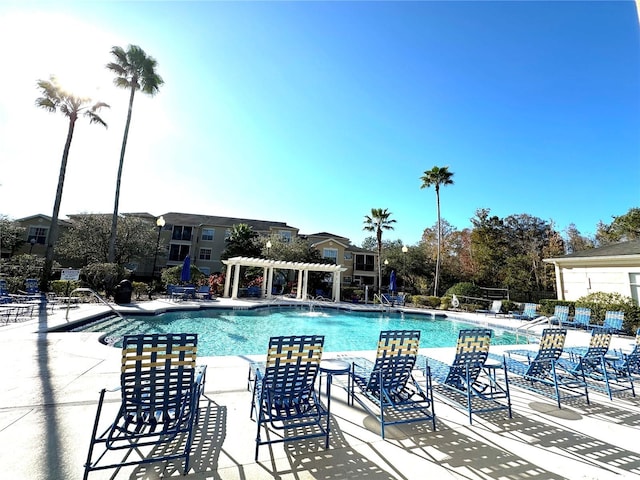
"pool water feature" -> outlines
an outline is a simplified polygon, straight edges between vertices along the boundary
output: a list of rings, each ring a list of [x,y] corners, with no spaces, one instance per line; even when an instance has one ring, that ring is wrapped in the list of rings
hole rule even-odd
[[[478,327],[478,325],[451,317],[407,313],[347,311],[329,308],[302,309],[298,307],[270,307],[248,310],[231,310],[207,309],[167,312],[156,315],[127,315],[125,320],[115,317],[110,317],[71,329],[71,331],[104,332],[104,342],[120,348],[122,337],[127,334],[146,333],[171,333],[180,332],[197,333],[199,337],[198,354],[202,356],[243,355],[265,354],[270,336],[325,334],[324,350],[328,352],[374,350],[381,330],[416,329],[421,331],[420,348],[455,346],[460,329]],[[516,344],[525,342],[521,335],[517,339],[515,334],[506,330],[493,328],[492,344]]]

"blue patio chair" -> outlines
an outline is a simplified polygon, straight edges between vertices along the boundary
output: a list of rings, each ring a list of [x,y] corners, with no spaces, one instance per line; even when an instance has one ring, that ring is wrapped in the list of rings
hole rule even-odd
[[[467,409],[470,425],[472,421],[472,414],[477,413],[507,410],[510,419],[512,417],[511,404],[507,371],[505,362],[487,362],[492,333],[491,329],[460,329],[457,343],[455,357],[451,365],[429,357],[419,357],[419,362],[426,361],[431,370],[432,379],[437,384],[434,388],[436,393],[440,393]],[[453,393],[452,397],[446,393]]]
[[[36,279],[26,279],[25,282],[26,289],[26,293],[29,295],[36,295],[40,294],[39,286],[38,284],[38,280]]]
[[[561,327],[566,324],[568,320],[569,310],[569,306],[565,305],[556,305],[554,308],[554,313],[549,319],[553,325],[557,325]]]
[[[575,328],[583,329],[587,329],[590,323],[591,313],[591,309],[584,307],[575,307],[575,314],[573,319],[565,321],[565,325]]]
[[[206,366],[196,367],[197,334],[154,334],[126,335],[123,340],[120,383],[121,403],[115,419],[103,433],[98,435],[101,414],[107,389],[101,390],[84,473],[85,480],[91,471],[108,469],[131,465],[178,459],[184,459],[184,475],[189,471],[189,462],[200,395],[204,392]],[[143,454],[139,448],[144,446],[153,447],[148,455]],[[96,447],[102,447],[100,452],[95,451]]]
[[[324,336],[312,335],[310,336],[290,336],[272,337],[269,342],[266,364],[256,364],[252,397],[251,418],[256,411],[257,434],[256,439],[255,458],[257,462],[260,445],[295,441],[313,438],[324,437],[324,447],[329,448],[329,427],[330,411],[320,403],[315,387],[323,350]],[[262,428],[267,433],[266,438],[261,437]]]
[[[556,400],[559,409],[563,401],[584,396],[588,405],[589,399],[587,385],[584,376],[568,374],[557,366],[561,355],[562,355],[568,329],[554,327],[543,329],[537,352],[520,350],[506,351],[504,356],[489,354],[490,358],[497,360],[504,359],[508,372],[515,374],[510,377],[510,384]]]
[[[0,304],[3,303],[8,303],[12,302],[12,298],[10,297],[8,289],[6,280],[4,279],[0,279]]]
[[[537,305],[533,303],[525,303],[522,313],[514,312],[510,312],[514,319],[525,320],[533,320],[538,316],[536,312],[537,312]]]
[[[620,361],[620,357],[609,351],[612,334],[611,330],[601,328],[597,328],[592,331],[589,347],[583,352],[580,347],[568,349],[569,359],[562,358],[558,360],[558,365],[567,372],[575,376],[580,376],[586,379],[589,388],[606,393],[611,401],[613,394],[629,391],[635,397],[634,379],[626,365]]]
[[[423,365],[424,387],[415,379],[413,374],[418,354],[420,331],[414,330],[393,330],[380,332],[375,363],[363,358],[340,358],[351,364],[348,391],[348,401],[351,406],[356,400],[359,405],[380,422],[381,436],[385,438],[385,426],[430,421],[434,431],[436,427],[433,405],[433,392],[429,367]]]
[[[613,333],[620,333],[623,329],[624,315],[624,311],[606,311],[604,320],[602,325],[598,324],[589,324],[589,328],[601,328],[609,330]]]

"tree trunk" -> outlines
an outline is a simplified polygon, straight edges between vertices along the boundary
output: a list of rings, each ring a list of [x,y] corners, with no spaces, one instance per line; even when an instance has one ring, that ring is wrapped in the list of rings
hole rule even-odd
[[[58,233],[58,219],[62,196],[68,158],[77,116],[75,114],[70,116],[68,132],[63,152],[60,169],[58,182],[49,232],[47,239],[47,243],[45,257],[45,261],[40,282],[40,291],[45,292],[49,291],[49,282],[52,272],[55,245],[57,241]]]
[[[109,241],[108,260],[109,263],[115,263],[115,246],[117,234],[118,211],[119,207],[119,200],[121,179],[128,135],[132,114],[132,109],[135,91],[135,87],[132,85],[130,96],[127,119],[125,127],[121,151],[117,176],[115,196],[113,217]]]
[[[439,273],[440,267],[441,238],[441,220],[440,209],[439,190],[438,185],[436,185],[437,207],[437,250],[436,267],[434,287],[434,296],[438,296]]]

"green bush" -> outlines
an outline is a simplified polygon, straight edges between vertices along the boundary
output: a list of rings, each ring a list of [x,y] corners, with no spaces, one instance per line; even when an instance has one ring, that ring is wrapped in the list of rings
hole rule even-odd
[[[454,294],[461,298],[460,301],[463,302],[465,297],[477,298],[481,296],[482,292],[480,288],[472,283],[468,282],[461,282],[456,284],[451,287],[446,291],[445,295],[452,297]]]
[[[161,279],[165,289],[169,285],[180,285],[185,283],[181,281],[182,264],[176,266],[164,269],[161,274]],[[189,284],[198,285],[207,283],[207,277],[195,266],[191,265],[190,270],[190,276],[191,278]]]
[[[412,303],[417,306],[435,308],[439,307],[441,303],[440,297],[420,295],[412,295]]]
[[[580,298],[575,303],[575,307],[585,307],[591,309],[591,323],[601,323],[604,319],[606,311],[624,311],[624,317],[623,330],[627,333],[634,334],[638,327],[638,317],[640,310],[636,305],[634,300],[630,297],[624,296],[618,293],[596,292]]]
[[[140,300],[141,297],[147,297],[149,293],[149,288],[150,288],[149,284],[142,282],[134,282],[136,281],[132,282],[133,293],[135,296],[135,300]]]
[[[99,293],[103,292],[106,297],[114,296],[115,286],[121,281],[127,277],[128,272],[123,266],[113,263],[92,263],[81,269],[80,278],[88,287]]]
[[[50,282],[51,290],[55,295],[60,296],[68,296],[75,289],[80,287],[80,282],[78,281],[55,280]]]

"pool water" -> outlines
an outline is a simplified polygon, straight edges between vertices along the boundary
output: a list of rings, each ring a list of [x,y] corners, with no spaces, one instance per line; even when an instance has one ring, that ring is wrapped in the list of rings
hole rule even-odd
[[[421,331],[420,347],[448,347],[456,345],[459,330],[463,328],[478,328],[477,324],[468,323],[452,317],[435,317],[418,314],[378,312],[354,312],[327,308],[311,310],[298,307],[270,307],[251,310],[216,310],[174,311],[152,316],[146,315],[128,315],[124,321],[118,317],[111,317],[75,328],[71,331],[105,332],[103,339],[109,345],[121,347],[121,339],[125,334],[148,333],[198,333],[198,356],[245,355],[265,354],[270,336],[295,335],[325,335],[324,350],[329,352],[375,350],[380,330],[415,329]],[[525,339],[508,331],[493,328],[492,344],[510,344],[525,343]]]

